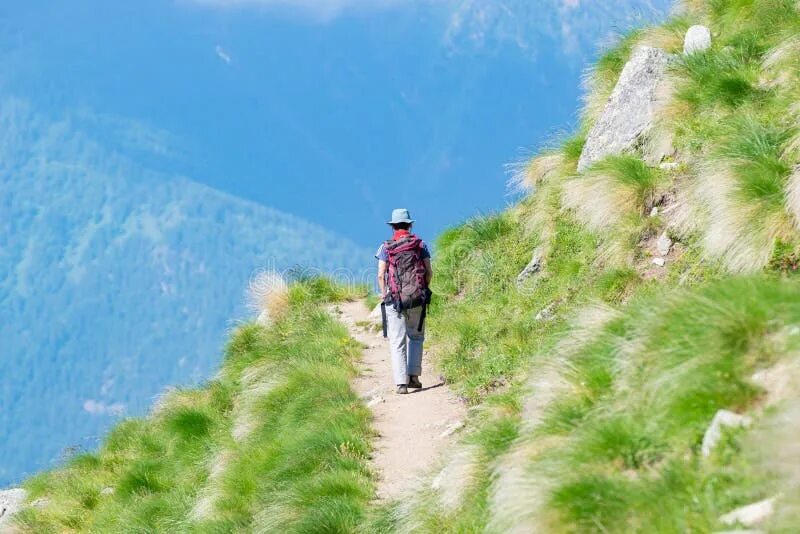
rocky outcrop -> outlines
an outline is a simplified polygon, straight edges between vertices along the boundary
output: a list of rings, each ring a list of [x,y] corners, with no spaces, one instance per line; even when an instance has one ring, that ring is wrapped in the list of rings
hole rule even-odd
[[[687,31],[684,41],[684,53],[686,55],[707,50],[711,45],[711,33],[708,27],[701,25],[693,25]]]
[[[656,248],[658,253],[662,256],[668,255],[672,247],[673,243],[672,239],[668,236],[666,232],[663,232],[659,237],[656,242]]]
[[[726,410],[718,410],[713,418],[711,423],[705,433],[703,439],[701,449],[703,457],[709,456],[722,436],[723,427],[734,428],[750,425],[751,421],[749,417]]]
[[[516,281],[518,286],[522,284],[532,276],[541,270],[543,258],[541,249],[537,248],[534,252],[530,261],[524,269],[519,274]]]
[[[26,497],[27,493],[24,489],[16,488],[7,490],[0,491],[0,532],[5,532],[10,524],[12,516],[18,512],[22,507]]]
[[[664,76],[668,62],[669,56],[663,49],[639,45],[634,51],[630,59],[623,69],[619,79],[601,115],[592,128],[588,136],[578,163],[578,172],[582,172],[594,163],[609,155],[618,154],[632,149],[637,145],[652,126],[655,114],[658,88]]]
[[[731,526],[738,524],[749,527],[759,524],[763,522],[772,515],[777,497],[773,497],[755,503],[738,508],[724,515],[719,518],[721,523]]]

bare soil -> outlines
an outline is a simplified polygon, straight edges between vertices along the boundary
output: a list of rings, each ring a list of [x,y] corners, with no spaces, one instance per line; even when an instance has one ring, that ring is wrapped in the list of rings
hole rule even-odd
[[[387,340],[382,337],[379,318],[372,316],[364,301],[339,304],[334,311],[350,331],[351,335],[365,346],[358,375],[353,382],[354,390],[363,398],[374,414],[373,427],[377,434],[372,462],[373,469],[378,475],[378,499],[393,499],[414,488],[424,474],[428,473],[442,452],[451,442],[455,433],[463,424],[466,408],[450,390],[434,369],[426,350],[423,357],[423,374],[420,378],[424,389],[410,391],[407,395],[395,394],[396,387],[392,382],[390,354]]]

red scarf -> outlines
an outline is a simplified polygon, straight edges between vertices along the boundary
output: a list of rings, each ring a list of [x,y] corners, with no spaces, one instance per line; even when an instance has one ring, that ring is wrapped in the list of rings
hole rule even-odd
[[[394,231],[392,240],[397,241],[401,239],[410,235],[410,230],[400,229]]]

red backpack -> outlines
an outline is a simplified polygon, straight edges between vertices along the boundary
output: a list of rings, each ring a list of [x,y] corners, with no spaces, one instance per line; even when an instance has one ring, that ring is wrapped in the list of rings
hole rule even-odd
[[[426,280],[426,269],[423,257],[423,242],[412,233],[397,240],[391,240],[383,243],[388,256],[388,267],[387,278],[391,302],[398,311],[426,305],[429,301],[429,293]]]

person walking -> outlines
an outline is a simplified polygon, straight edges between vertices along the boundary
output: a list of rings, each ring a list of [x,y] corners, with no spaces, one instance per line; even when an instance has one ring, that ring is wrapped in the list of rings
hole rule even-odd
[[[393,377],[398,394],[407,394],[409,388],[422,388],[421,382],[425,316],[431,296],[429,287],[433,276],[430,252],[425,242],[411,232],[414,221],[406,208],[394,209],[389,223],[393,232],[392,238],[381,244],[375,256],[378,261],[378,284],[382,298],[381,306],[383,319],[384,337],[389,338]]]

